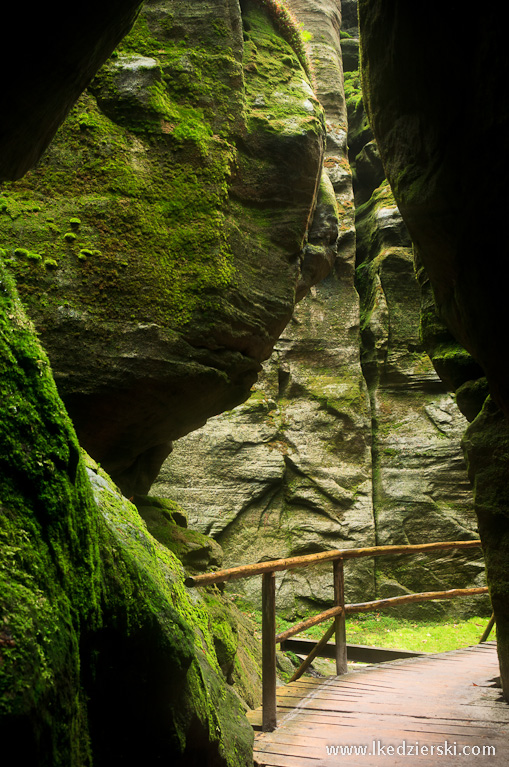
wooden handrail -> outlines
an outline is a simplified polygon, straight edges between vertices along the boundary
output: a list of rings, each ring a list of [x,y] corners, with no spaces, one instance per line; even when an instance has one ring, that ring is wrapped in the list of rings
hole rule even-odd
[[[275,645],[305,629],[334,617],[333,627],[336,634],[336,674],[346,673],[346,651],[345,618],[347,613],[368,612],[393,606],[430,600],[438,600],[487,593],[489,588],[455,589],[438,592],[424,592],[354,604],[344,605],[343,561],[347,559],[369,557],[423,553],[455,549],[468,549],[481,547],[481,540],[442,542],[419,544],[378,546],[354,549],[341,549],[235,567],[186,578],[185,586],[196,587],[263,574],[262,593],[262,641],[263,731],[270,731],[276,729],[276,666]],[[330,561],[334,562],[334,607],[302,622],[276,636],[275,631],[275,572],[303,567]],[[294,676],[302,672],[312,660],[308,658]],[[327,641],[333,632],[329,630],[321,641]]]
[[[481,540],[468,540],[470,541],[446,542],[440,542],[424,544],[392,545],[352,549],[342,549],[326,551],[283,559],[274,560],[235,567],[195,576],[188,576],[185,580],[185,586],[193,587],[249,577],[265,573],[292,569],[335,560],[390,555],[424,553],[441,550],[477,548],[481,546]]]
[[[406,604],[434,600],[441,600],[489,593],[488,586],[464,589],[454,589],[445,591],[425,592],[381,599],[363,603],[354,603],[332,608],[295,625],[274,637],[277,644],[313,626],[317,625],[338,615],[365,612],[371,612],[389,607]]]

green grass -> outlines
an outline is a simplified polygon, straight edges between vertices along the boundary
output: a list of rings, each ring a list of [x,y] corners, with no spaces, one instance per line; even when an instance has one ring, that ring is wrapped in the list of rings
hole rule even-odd
[[[378,615],[367,615],[347,620],[347,642],[358,644],[373,645],[391,648],[434,653],[456,649],[478,643],[481,636],[488,622],[488,618],[480,617],[474,617],[467,620],[452,621],[410,620]],[[490,635],[490,639],[495,639],[495,628]]]
[[[431,653],[443,652],[477,644],[488,622],[488,617],[474,617],[469,619],[453,621],[411,620],[378,614],[367,614],[347,619],[346,626],[347,642],[351,643]],[[320,639],[330,624],[326,622],[303,632],[299,636]],[[250,609],[244,604],[238,604],[239,608],[255,623],[261,636],[261,613]],[[293,623],[277,616],[276,621],[277,633],[281,632],[292,626]],[[495,627],[488,638],[493,641],[496,637]]]

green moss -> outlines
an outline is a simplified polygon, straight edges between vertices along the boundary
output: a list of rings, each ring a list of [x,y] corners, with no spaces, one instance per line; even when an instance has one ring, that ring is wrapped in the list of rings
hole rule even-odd
[[[361,103],[362,105],[362,87],[359,71],[344,72],[344,88],[347,107],[350,112],[354,112]]]
[[[86,461],[101,513],[94,502],[72,426],[58,397],[47,359],[15,294],[11,276],[0,266],[0,540],[0,736],[4,752],[16,753],[20,763],[54,767],[85,767],[108,760],[113,751],[120,763],[132,756],[154,762],[163,757],[177,765],[188,764],[191,754],[203,764],[213,752],[217,763],[236,767],[249,764],[252,732],[238,703],[223,684],[206,611],[185,592],[179,560],[150,536],[133,506],[120,493],[93,461]],[[164,709],[164,733],[157,725]]]
[[[209,570],[220,565],[222,560],[222,551],[218,544],[211,538],[197,531],[187,529],[187,521],[184,527],[181,522],[185,517],[184,512],[175,504],[173,509],[168,509],[169,503],[163,503],[162,499],[154,499],[146,497],[136,501],[140,513],[152,535],[177,556],[187,569],[194,572],[198,570]]]
[[[0,658],[0,735],[5,750],[15,745],[19,759],[47,765],[88,765],[90,759],[85,700],[79,683],[80,665],[78,650],[80,624],[86,623],[90,629],[97,625],[99,617],[99,559],[92,518],[93,505],[78,459],[78,447],[70,423],[56,392],[46,356],[41,349],[14,293],[11,277],[0,267],[0,343],[1,347],[0,396],[2,415],[0,419]],[[19,738],[19,722],[24,722],[23,739]]]
[[[76,291],[66,299],[100,317],[122,320],[155,321],[178,328],[188,323],[199,308],[202,314],[216,306],[224,289],[236,278],[228,242],[228,225],[224,210],[228,190],[227,185],[235,155],[233,145],[218,136],[218,114],[231,109],[231,77],[238,76],[239,67],[232,55],[224,51],[211,56],[207,49],[157,38],[148,33],[145,19],[140,19],[130,38],[123,43],[122,56],[135,51],[155,56],[169,73],[166,79],[149,89],[149,102],[144,108],[146,126],[129,102],[116,123],[101,113],[94,98],[86,93],[75,107],[41,166],[20,182],[6,187],[6,205],[9,212],[0,230],[6,245],[21,237],[25,247],[59,263],[59,272],[74,280],[74,262],[56,236],[62,230],[64,240],[71,245],[79,236],[88,251],[97,251],[93,266],[87,267],[86,281],[75,280]],[[17,274],[20,291],[37,305],[43,292],[46,307],[61,303],[62,296],[49,271],[39,284],[27,274]],[[184,70],[181,79],[172,77],[183,57],[192,62],[194,86],[182,93]],[[114,80],[114,63],[95,82],[94,91],[104,102],[103,81]],[[207,97],[207,108],[192,103]],[[44,217],[34,208],[44,204]]]
[[[160,716],[160,705],[164,706],[166,727],[173,727],[175,739],[174,763],[184,765],[201,754],[202,761],[206,761],[205,753],[217,753],[214,758],[231,767],[249,764],[252,733],[236,699],[224,684],[208,611],[196,592],[191,597],[183,584],[183,571],[180,563],[170,550],[151,536],[134,506],[125,499],[94,461],[86,459],[95,494],[111,538],[110,547],[103,550],[103,561],[107,573],[109,562],[116,560],[115,570],[122,564],[122,582],[113,586],[108,606],[108,617],[118,625],[118,617],[127,607],[128,635],[136,638],[141,626],[155,622],[156,645],[149,635],[145,651],[156,655],[146,666],[154,678],[148,683],[155,684],[153,701],[145,700],[155,717]],[[119,737],[126,727],[121,706],[114,718]],[[150,508],[164,513],[167,503],[147,498],[153,504]],[[226,654],[230,651],[226,634],[222,630],[221,635]],[[138,696],[130,681],[127,697]],[[127,759],[129,740],[120,752]],[[109,703],[101,703],[100,711],[105,712]],[[139,749],[148,747],[140,740]]]
[[[307,80],[297,81],[298,63],[290,54],[292,50],[287,43],[276,34],[270,20],[264,13],[253,8],[246,16],[249,22],[251,36],[244,46],[244,67],[249,76],[245,79],[247,94],[252,107],[249,118],[253,129],[260,125],[266,130],[279,132],[290,129],[289,120],[293,120],[295,130],[307,129],[320,133],[323,129],[319,113],[315,113],[313,107],[318,105]],[[295,124],[295,118],[299,114],[309,122]]]
[[[256,0],[256,2],[266,10],[282,36],[290,45],[296,54],[300,63],[304,70],[311,79],[312,76],[312,66],[306,48],[306,43],[311,39],[312,35],[304,30],[287,6],[280,0]]]
[[[228,318],[236,308],[229,306],[230,294],[244,291],[244,276],[237,273],[232,251],[249,252],[253,271],[279,270],[273,255],[276,246],[285,258],[301,247],[309,213],[288,200],[288,215],[269,203],[259,216],[258,206],[238,205],[244,174],[257,195],[274,186],[287,174],[279,156],[271,155],[274,136],[285,146],[290,141],[319,144],[324,131],[322,114],[292,48],[262,10],[253,11],[253,47],[246,46],[244,68],[224,42],[224,30],[214,27],[203,31],[206,39],[181,40],[170,14],[156,25],[141,16],[134,29],[73,109],[39,167],[21,181],[5,186],[6,214],[1,217],[0,234],[6,247],[24,247],[58,263],[58,269],[36,274],[17,266],[15,270],[20,293],[41,326],[63,302],[99,322],[152,322],[176,331],[208,324],[219,311]],[[150,79],[143,92],[124,86],[136,57],[147,56],[156,63],[140,71]],[[281,94],[270,111],[253,105],[260,92],[270,98],[274,92]],[[247,136],[253,145],[245,154],[235,147],[239,135]],[[235,201],[228,195],[235,181]],[[74,252],[73,244],[80,245],[81,255]],[[95,256],[82,258],[89,249]]]

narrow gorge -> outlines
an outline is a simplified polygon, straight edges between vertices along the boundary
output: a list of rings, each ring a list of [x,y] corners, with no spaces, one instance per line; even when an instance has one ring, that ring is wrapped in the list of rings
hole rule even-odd
[[[0,136],[0,313],[2,353],[0,443],[0,735],[5,753],[40,767],[121,765],[130,761],[218,767],[252,765],[252,733],[244,711],[259,702],[258,642],[232,596],[259,608],[259,580],[238,581],[224,591],[185,588],[186,573],[339,548],[481,538],[484,552],[350,561],[345,584],[348,602],[457,587],[490,586],[490,596],[409,608],[409,616],[495,615],[504,696],[509,688],[509,533],[507,393],[509,378],[503,344],[506,245],[502,235],[507,108],[502,98],[507,64],[494,11],[486,10],[472,42],[465,17],[445,10],[441,23],[401,0],[282,0],[148,0],[89,4],[79,20],[70,14],[63,35],[51,10],[39,11],[23,23],[29,68],[15,72],[4,89]],[[281,615],[292,618],[333,604],[330,566],[277,574],[277,604]]]

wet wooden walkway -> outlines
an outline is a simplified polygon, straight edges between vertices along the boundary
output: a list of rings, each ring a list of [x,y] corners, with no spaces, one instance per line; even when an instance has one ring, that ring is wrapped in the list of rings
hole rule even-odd
[[[273,733],[255,732],[254,767],[401,767],[416,763],[421,767],[447,767],[472,764],[495,767],[509,764],[509,708],[494,680],[499,674],[495,643],[489,642],[457,651],[371,666],[341,676],[322,679],[304,678],[278,689],[277,701],[278,727]],[[261,722],[261,711],[250,712],[250,719],[256,731]]]

